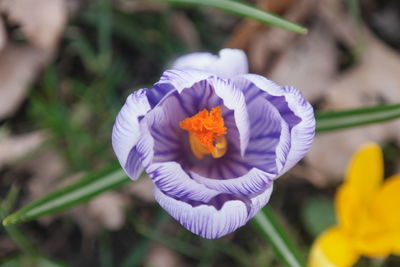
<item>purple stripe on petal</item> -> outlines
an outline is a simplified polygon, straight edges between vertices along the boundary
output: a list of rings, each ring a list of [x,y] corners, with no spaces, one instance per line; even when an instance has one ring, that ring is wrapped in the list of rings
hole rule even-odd
[[[169,93],[174,90],[172,86],[162,84],[158,86],[154,86],[152,89],[148,89],[146,92],[147,97],[150,105],[152,108],[156,106],[162,99],[164,97]]]
[[[241,194],[243,195],[256,194],[264,190],[271,185],[273,180],[277,175],[273,173],[268,173],[260,170],[256,168],[252,168],[249,172],[242,176],[232,179],[219,180],[217,179],[212,179],[204,177],[195,172],[191,172],[191,177],[197,182],[217,191],[225,193],[234,194]]]
[[[113,128],[112,137],[112,145],[115,153],[121,165],[125,170],[130,178],[136,180],[140,174],[139,165],[135,162],[128,162],[128,160],[137,160],[136,156],[130,154],[132,150],[136,145],[141,134],[139,124],[139,117],[144,116],[151,108],[148,102],[145,89],[140,89],[131,94],[127,99],[117,117]]]
[[[286,144],[286,148],[281,151],[287,150],[285,160],[283,153],[280,161],[283,161],[283,165],[281,169],[280,174],[284,173],[296,164],[303,157],[310,147],[315,134],[315,120],[312,106],[306,101],[298,89],[293,87],[281,86],[261,76],[253,74],[246,74],[235,79],[235,83],[247,90],[251,90],[252,85],[270,95],[269,99],[271,104],[277,104],[276,108],[284,119],[288,126],[289,134],[287,134],[291,141],[289,146]],[[281,100],[283,96],[287,104],[286,106]],[[295,119],[293,116],[299,118],[299,120]]]
[[[142,162],[142,164],[145,169],[153,162],[154,152],[154,140],[151,135],[147,124],[146,118],[145,118],[140,122],[141,135],[137,143],[136,148],[135,148]]]
[[[200,81],[204,80],[213,75],[209,72],[193,70],[168,70],[163,73],[160,79],[160,81],[155,84],[154,87],[165,86],[169,86],[176,90],[180,93],[186,88],[190,88],[196,83]]]
[[[209,110],[221,104],[221,99],[215,93],[213,89],[207,81],[206,79],[202,81],[198,82],[191,87],[184,90],[179,95],[175,95],[178,101],[180,106],[186,111],[188,117],[192,116],[204,109],[208,109]],[[170,99],[166,99],[163,105],[170,105],[169,100]]]
[[[169,195],[173,196],[176,198],[190,199],[191,200],[198,201],[207,202],[220,193],[220,192],[210,189],[196,182],[181,168],[180,164],[173,162],[165,162],[161,163],[154,163],[149,166],[146,171],[153,181],[158,188]]]
[[[289,107],[285,97],[283,96],[277,96],[279,97],[268,95],[266,98],[273,106],[279,110],[280,114],[288,124],[290,128],[290,129],[301,121],[301,118],[297,117]]]
[[[202,176],[218,180],[234,179],[241,176],[246,174],[253,166],[253,162],[249,162],[244,158],[241,157],[239,149],[235,149],[235,144],[232,144],[228,139],[228,150],[226,154],[222,157],[217,159],[211,158],[211,156],[207,156],[203,160],[194,159],[190,157],[191,151],[187,158],[190,162],[188,170],[196,173]],[[274,164],[274,160],[272,163]]]
[[[270,186],[261,193],[257,195],[251,197],[251,207],[252,207],[249,215],[249,219],[255,216],[258,211],[262,208],[268,203],[272,193],[273,189],[273,183],[271,183]]]
[[[173,217],[186,228],[193,233],[209,239],[213,239],[221,237],[234,231],[245,224],[248,220],[248,207],[242,200],[232,200],[224,202],[219,210],[212,205],[203,205],[193,206],[190,204],[168,196],[157,188],[155,188],[155,198],[160,205]]]
[[[143,167],[141,162],[140,155],[137,153],[136,148],[133,148],[130,152],[128,156],[128,158],[124,167],[125,170],[128,175],[129,173],[129,177],[139,177],[140,175],[143,171]]]
[[[244,96],[242,92],[235,85],[231,80],[224,80],[216,77],[212,77],[208,79],[208,81],[214,89],[216,94],[222,99],[225,106],[230,109],[234,111],[234,115],[236,126],[239,132],[240,148],[241,155],[243,156],[247,147],[250,133],[249,116]]]
[[[251,201],[247,196],[243,195],[236,195],[230,194],[220,193],[206,202],[183,199],[179,198],[175,198],[175,199],[186,202],[187,203],[194,207],[197,207],[201,205],[206,205],[215,207],[217,210],[221,210],[227,201],[234,201],[238,200],[243,202],[246,206],[248,214],[249,213],[251,212],[252,206]],[[168,195],[168,194],[169,193],[163,192],[164,193]],[[170,197],[174,197],[172,196],[169,195]]]
[[[282,148],[286,148],[290,143],[290,138],[288,138],[288,132],[286,123],[282,119],[278,111],[260,95],[250,104],[248,104],[249,113],[253,115],[250,118],[250,125],[251,129],[250,136],[250,140],[245,155],[247,160],[252,163],[253,166],[270,173],[278,173],[286,159],[286,150],[282,150]],[[247,100],[249,96],[247,95],[255,95],[254,91],[261,91],[255,88],[247,91],[245,95]],[[261,138],[262,135],[265,138]]]
[[[174,137],[168,138],[168,128],[164,127],[165,131],[154,134],[153,130],[164,125],[169,125],[169,120],[165,113],[162,106],[157,106],[143,118],[140,124],[141,130],[141,135],[136,146],[137,152],[146,171],[157,187],[171,195],[181,198],[187,198],[199,201],[208,201],[220,193],[208,188],[203,185],[197,183],[184,171],[179,163],[183,157],[180,151],[180,143],[171,141],[176,140]],[[159,149],[170,152],[162,157],[178,161],[178,162],[155,162],[155,155]],[[177,154],[170,150],[171,146],[177,148]],[[164,142],[159,142],[153,137],[155,136]]]

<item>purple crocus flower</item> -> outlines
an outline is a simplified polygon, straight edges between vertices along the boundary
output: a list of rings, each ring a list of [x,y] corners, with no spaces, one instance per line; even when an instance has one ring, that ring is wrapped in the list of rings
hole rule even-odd
[[[258,212],[269,200],[275,180],[292,167],[303,157],[311,145],[315,131],[315,121],[312,107],[295,87],[281,86],[261,76],[254,74],[248,74],[248,65],[246,57],[242,50],[222,49],[218,56],[207,53],[193,53],[177,59],[171,69],[164,72],[159,82],[155,83],[151,89],[139,89],[130,95],[117,117],[112,134],[112,145],[120,163],[130,178],[136,180],[144,168],[155,184],[155,199],[167,212],[191,232],[206,238],[217,238],[232,232],[242,226]]]

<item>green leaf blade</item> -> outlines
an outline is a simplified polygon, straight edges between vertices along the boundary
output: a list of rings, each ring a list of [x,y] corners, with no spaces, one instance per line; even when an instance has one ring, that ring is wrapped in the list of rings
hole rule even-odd
[[[260,9],[243,2],[228,0],[154,0],[156,1],[167,2],[167,3],[184,5],[197,6],[204,6],[216,8],[222,10],[226,12],[253,19],[265,24],[269,24],[277,27],[297,33],[302,34],[307,34],[307,29],[300,25],[282,18],[276,15]]]
[[[111,167],[89,174],[73,184],[57,190],[38,200],[33,202],[7,217],[3,221],[3,225],[6,226],[15,224],[35,219],[45,215],[55,213],[66,209],[86,201],[104,192],[117,187],[128,181],[129,181],[124,171],[117,165],[112,165]]]
[[[382,122],[400,118],[400,104],[392,104],[390,105],[381,105],[363,108],[340,111],[322,112],[316,114],[316,131],[319,133],[337,130],[359,126],[366,125],[374,123]]]
[[[261,235],[272,247],[275,253],[279,259],[289,267],[305,267],[305,263],[300,256],[300,254],[289,239],[287,235],[276,219],[274,214],[270,207],[266,206],[256,215],[252,221],[256,227],[259,231]]]

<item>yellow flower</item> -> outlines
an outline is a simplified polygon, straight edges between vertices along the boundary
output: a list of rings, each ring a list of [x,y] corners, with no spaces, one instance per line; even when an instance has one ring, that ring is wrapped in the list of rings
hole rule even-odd
[[[362,256],[379,258],[387,257],[390,253],[400,255],[400,174],[391,177],[383,181],[383,161],[381,149],[376,144],[370,143],[361,148],[353,157],[348,167],[344,184],[340,186],[335,197],[335,206],[338,225],[328,229],[316,239],[311,249],[308,265],[310,267],[344,267],[351,266]]]

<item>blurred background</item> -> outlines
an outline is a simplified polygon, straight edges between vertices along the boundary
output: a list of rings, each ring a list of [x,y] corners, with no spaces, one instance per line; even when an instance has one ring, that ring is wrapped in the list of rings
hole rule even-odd
[[[251,72],[261,74],[280,83],[298,87],[317,110],[338,110],[379,104],[400,102],[400,2],[396,0],[263,0],[247,2],[306,26],[310,32],[306,35],[300,35],[245,19],[210,8],[181,7],[158,2],[122,0],[0,0],[0,218],[59,187],[77,180],[87,173],[115,162],[110,140],[113,122],[126,97],[135,89],[151,86],[174,59],[183,54],[196,51],[218,52],[222,47],[241,48],[248,54]],[[0,228],[0,265],[9,266],[150,266],[158,267],[204,266],[281,266],[270,247],[249,224],[230,235],[218,240],[207,240],[195,236],[179,225],[153,201],[151,180],[145,178],[99,196],[83,205],[21,225],[8,232]],[[336,188],[342,181],[346,165],[353,152],[366,141],[374,141],[383,145],[385,160],[385,177],[400,172],[400,120],[386,123],[318,135],[306,158],[277,182],[270,204],[277,213],[279,221],[305,256],[314,238],[335,221],[332,201]],[[400,258],[390,257],[382,266],[400,266]],[[42,256],[35,264],[29,257],[33,250]],[[363,258],[356,266],[377,266]]]

